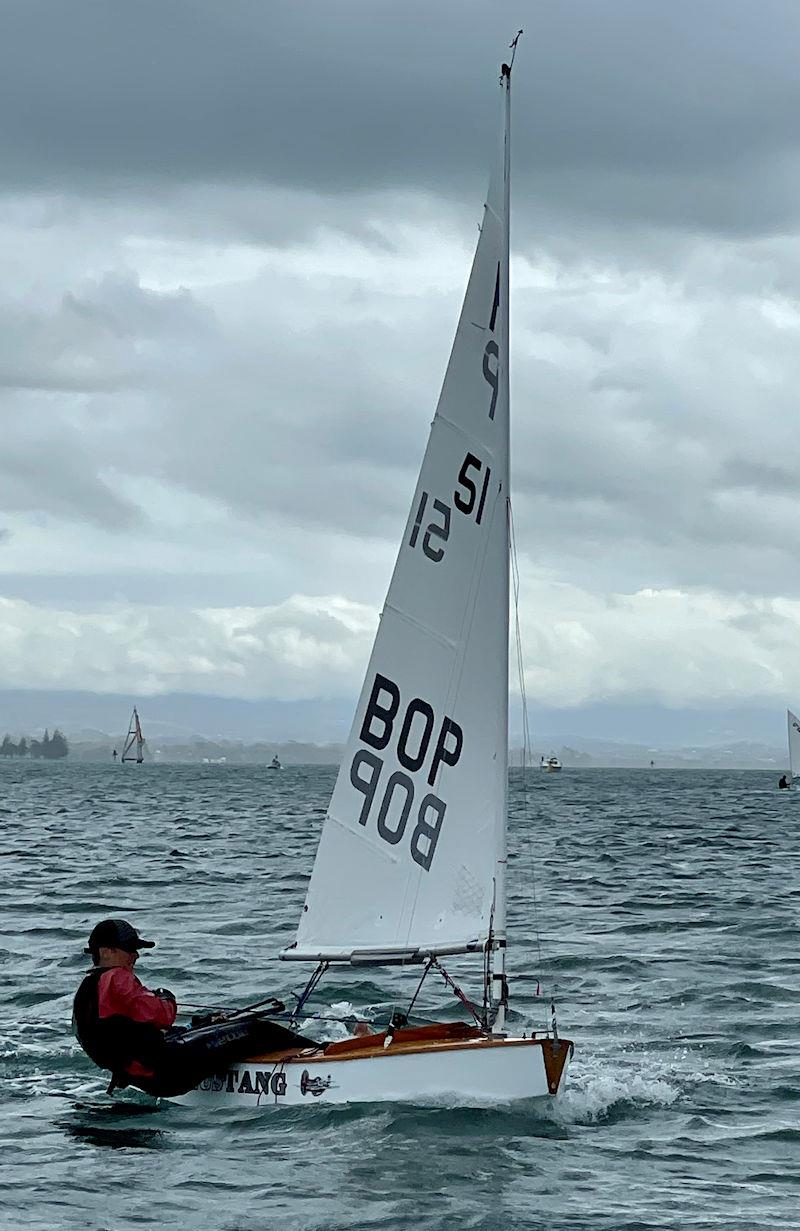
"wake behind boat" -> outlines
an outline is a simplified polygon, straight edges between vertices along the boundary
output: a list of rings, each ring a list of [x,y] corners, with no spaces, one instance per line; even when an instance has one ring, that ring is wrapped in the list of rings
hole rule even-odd
[[[479,1102],[508,1101],[556,1094],[561,1084],[573,1045],[556,1034],[555,1012],[542,1032],[514,1035],[506,1030],[509,989],[505,974],[510,511],[509,472],[509,276],[510,89],[512,63],[502,66],[503,130],[469,282],[434,421],[352,728],[325,821],[295,941],[279,956],[316,966],[288,1021],[291,1028],[303,1017],[309,998],[332,965],[367,968],[405,964],[416,968],[405,1013],[395,1014],[388,1028],[342,1041],[265,1053],[205,1081],[188,1099],[253,1106],[426,1099],[445,1096]],[[424,980],[431,974],[443,978],[472,1020],[412,1025],[408,1021]],[[441,959],[454,954],[477,955],[483,993],[475,1003],[454,982]]]

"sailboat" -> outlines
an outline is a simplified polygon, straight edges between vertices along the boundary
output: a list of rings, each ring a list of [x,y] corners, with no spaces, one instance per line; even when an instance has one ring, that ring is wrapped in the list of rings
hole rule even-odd
[[[426,451],[355,716],[323,828],[296,938],[279,956],[286,961],[314,963],[314,970],[289,1018],[291,1026],[301,1020],[309,997],[331,968],[370,969],[375,980],[381,966],[411,966],[415,974],[405,1012],[393,1016],[388,1028],[325,1044],[299,1045],[250,1059],[204,1082],[187,1098],[231,1105],[296,1105],[451,1098],[484,1104],[556,1095],[564,1078],[573,1043],[558,1036],[554,1011],[542,1030],[515,1034],[506,1028],[509,989],[506,974],[506,839],[508,772],[508,685],[510,556],[508,319],[509,278],[510,97],[512,56],[500,75],[504,120],[498,160],[490,185],[470,278]],[[408,1020],[424,979],[441,976],[472,1019],[411,1025]],[[446,956],[472,954],[482,981],[483,997],[473,1004],[445,968]]]
[[[793,785],[795,778],[800,770],[800,722],[793,712],[787,709],[789,766],[788,783],[790,787]]]
[[[137,709],[134,707],[130,721],[121,758],[122,762],[134,762],[141,764],[144,760],[144,741]]]
[[[274,755],[268,767],[271,770],[280,770],[283,768],[281,763],[277,755]]]

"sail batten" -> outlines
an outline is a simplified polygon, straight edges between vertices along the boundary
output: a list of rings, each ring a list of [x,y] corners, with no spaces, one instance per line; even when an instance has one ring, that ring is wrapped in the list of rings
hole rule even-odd
[[[509,483],[508,364],[508,106],[504,105],[501,143],[452,348],[413,499],[356,712],[322,832],[295,944],[280,955],[293,960],[390,962],[423,960],[425,955],[481,951],[504,925],[502,878],[504,874],[507,772],[509,557],[507,502]],[[501,85],[506,105],[509,82],[505,76]]]
[[[455,649],[456,641],[429,625],[417,619],[409,612],[400,607],[387,602],[384,607],[384,614],[389,613],[407,622],[423,634],[432,638],[440,644],[450,650]]]
[[[462,438],[467,441],[482,445],[485,452],[489,457],[493,457],[494,455],[491,449],[482,442],[479,437],[469,432],[467,428],[454,421],[443,414],[438,414],[433,424],[443,427],[446,427],[456,433]],[[486,331],[486,326],[480,326],[480,328]]]

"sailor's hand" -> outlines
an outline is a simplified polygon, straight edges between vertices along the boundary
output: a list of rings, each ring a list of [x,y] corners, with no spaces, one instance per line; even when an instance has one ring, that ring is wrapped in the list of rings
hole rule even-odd
[[[160,998],[176,1003],[176,998],[173,992],[165,988],[157,988],[153,990],[153,994]]]
[[[219,1011],[215,1011],[201,1015],[196,1015],[191,1018],[191,1024],[192,1028],[203,1028],[222,1023],[226,1021],[228,1016],[225,1012]]]

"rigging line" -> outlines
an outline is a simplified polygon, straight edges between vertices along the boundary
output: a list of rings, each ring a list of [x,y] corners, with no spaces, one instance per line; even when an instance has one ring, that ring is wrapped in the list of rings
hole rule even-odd
[[[482,1028],[484,1028],[479,1012],[475,1006],[442,966],[441,966],[434,956],[431,960],[434,967],[441,975],[446,985],[449,986],[456,996],[473,1016],[477,1024]]]
[[[514,602],[515,639],[518,675],[522,710],[523,735],[522,793],[523,819],[526,823],[529,817],[528,772],[532,764],[532,752],[522,649],[522,642],[519,611],[520,578],[512,504],[510,497],[507,502]],[[529,824],[525,823],[523,829],[530,862],[534,925],[539,969],[544,983],[545,969],[540,923],[539,892],[536,873],[536,864]],[[545,1009],[545,1023],[547,1018]]]
[[[307,983],[302,993],[298,996],[296,1005],[290,1017],[290,1021],[296,1021],[303,1007],[315,989],[321,979],[329,967],[329,963],[323,960],[319,964],[315,969]]]
[[[431,956],[426,965],[417,987],[406,1011],[406,1017],[410,1016],[411,1012],[420,992],[424,982],[428,974],[435,959]]]

